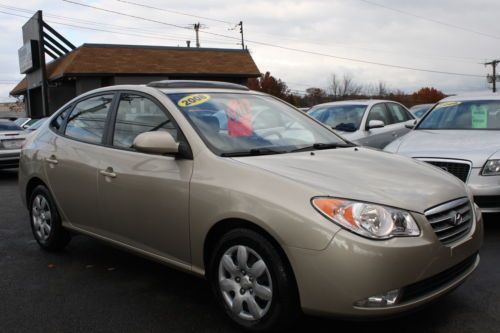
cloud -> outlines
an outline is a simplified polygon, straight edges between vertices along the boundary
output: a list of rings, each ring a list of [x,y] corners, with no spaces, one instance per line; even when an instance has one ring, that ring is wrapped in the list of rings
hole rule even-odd
[[[309,84],[324,87],[331,73],[353,75],[358,82],[368,84],[384,80],[391,88],[409,91],[430,85],[449,93],[488,89],[485,78],[478,78],[444,75],[389,68],[279,49],[254,43],[262,42],[337,56],[404,66],[473,74],[485,76],[489,70],[479,63],[500,56],[500,45],[497,40],[371,5],[361,0],[315,1],[302,0],[272,1],[217,0],[197,1],[193,0],[173,1],[148,0],[141,3],[231,22],[243,21],[248,46],[261,71],[268,71],[287,82],[292,89],[304,90]],[[184,46],[187,39],[194,40],[194,31],[116,15],[74,5],[58,0],[27,0],[22,2],[0,1],[0,5],[16,6],[31,10],[42,9],[52,25],[76,45],[86,42]],[[438,2],[430,0],[409,1],[385,0],[370,0],[380,4],[425,17],[500,37],[497,14],[500,10],[500,2],[493,0],[443,0]],[[22,78],[18,71],[17,50],[22,44],[21,26],[27,19],[0,14],[0,81]],[[198,21],[196,18],[134,6],[113,0],[76,0],[86,3],[186,27]],[[199,19],[206,27],[201,34],[201,46],[237,48],[239,34],[227,24]],[[56,24],[56,22],[83,26],[116,32],[93,31]],[[0,98],[4,100],[12,86],[0,84]],[[56,15],[101,23],[94,24],[48,16]],[[206,31],[235,37],[231,39],[210,35]],[[24,15],[28,14],[0,8],[0,10]],[[138,36],[122,35],[117,32],[142,35]],[[125,26],[119,28],[110,25]]]

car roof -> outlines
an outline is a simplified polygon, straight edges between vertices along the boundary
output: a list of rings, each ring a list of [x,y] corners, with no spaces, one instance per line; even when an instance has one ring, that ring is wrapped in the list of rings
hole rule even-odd
[[[229,83],[229,84],[199,85],[200,84],[186,85],[180,85],[164,86],[160,85],[150,86],[144,84],[142,85],[118,85],[110,86],[94,89],[76,97],[77,100],[83,97],[97,93],[120,90],[132,90],[147,93],[152,91],[158,91],[171,94],[180,93],[205,93],[209,92],[218,93],[228,93],[249,94],[268,95],[261,92],[248,89],[243,89],[244,86]],[[204,83],[208,81],[200,81]]]
[[[400,103],[393,101],[389,100],[375,99],[359,99],[355,100],[349,100],[330,102],[318,104],[313,107],[314,108],[322,106],[326,106],[345,105],[354,105],[352,104],[361,105],[367,105],[365,106],[371,105],[377,103],[387,103],[385,102]]]
[[[500,100],[500,94],[496,93],[486,93],[482,92],[484,93],[477,93],[461,94],[447,97],[441,100],[439,101],[441,102],[460,101],[464,101],[485,100]]]

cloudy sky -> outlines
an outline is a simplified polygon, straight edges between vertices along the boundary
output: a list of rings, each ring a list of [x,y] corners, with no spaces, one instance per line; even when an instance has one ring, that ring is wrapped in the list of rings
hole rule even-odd
[[[484,77],[489,70],[481,63],[500,58],[500,28],[498,24],[499,0],[419,0],[409,1],[387,0],[302,0],[298,1],[192,0],[124,0],[166,9],[167,11],[140,7],[117,0],[71,0],[78,2],[183,27],[187,27],[198,21],[202,22],[201,47],[238,48],[239,31],[233,27],[238,21],[243,20],[248,47],[261,72],[269,71],[286,82],[294,90],[302,91],[311,86],[327,87],[331,73],[351,75],[358,83],[369,84],[384,80],[390,88],[411,92],[423,86],[433,86],[448,93],[485,90],[489,88]],[[194,31],[124,16],[77,5],[60,0],[0,0],[0,100],[5,100],[15,81],[21,78],[18,68],[17,50],[22,44],[21,27],[31,13],[39,9],[43,10],[47,21],[77,46],[83,43],[104,43],[184,46],[186,40],[194,40]],[[348,60],[344,58],[406,67],[463,74],[467,75],[452,75],[400,69]]]

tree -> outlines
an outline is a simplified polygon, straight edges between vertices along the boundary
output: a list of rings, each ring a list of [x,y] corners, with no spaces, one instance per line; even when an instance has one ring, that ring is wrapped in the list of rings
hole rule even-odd
[[[261,76],[255,79],[250,79],[248,82],[248,87],[253,90],[264,92],[282,99],[286,99],[289,94],[290,94],[290,90],[284,81],[277,79],[270,74],[270,72],[266,72],[265,74],[261,74]]]
[[[416,104],[435,103],[442,99],[446,97],[446,95],[442,92],[432,87],[425,87],[412,94],[413,103]]]
[[[327,95],[326,91],[320,88],[315,87],[311,87],[311,88],[306,89],[306,93],[304,97],[305,101],[306,101],[307,105],[315,105],[324,102]]]
[[[342,78],[338,78],[337,74],[333,73],[330,78],[328,89],[331,95],[334,100],[344,99],[350,96],[356,96],[361,94],[363,90],[363,86],[355,82],[351,74],[344,74]]]

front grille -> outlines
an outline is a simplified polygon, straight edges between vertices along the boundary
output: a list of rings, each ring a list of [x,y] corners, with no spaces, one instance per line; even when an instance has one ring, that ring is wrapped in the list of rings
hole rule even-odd
[[[452,174],[464,182],[466,182],[467,181],[470,170],[470,164],[457,162],[440,161],[428,160],[422,160],[425,162],[431,164],[444,170]]]
[[[439,240],[444,244],[450,244],[462,238],[468,233],[472,226],[473,220],[473,216],[472,205],[468,198],[463,198],[440,205],[425,212],[425,215],[435,232]]]
[[[500,196],[478,196],[474,197],[474,200],[479,207],[482,208],[499,208],[500,206]]]
[[[399,303],[407,302],[432,293],[444,287],[469,270],[475,263],[478,255],[476,254],[456,265],[434,276],[407,286],[403,290]]]

